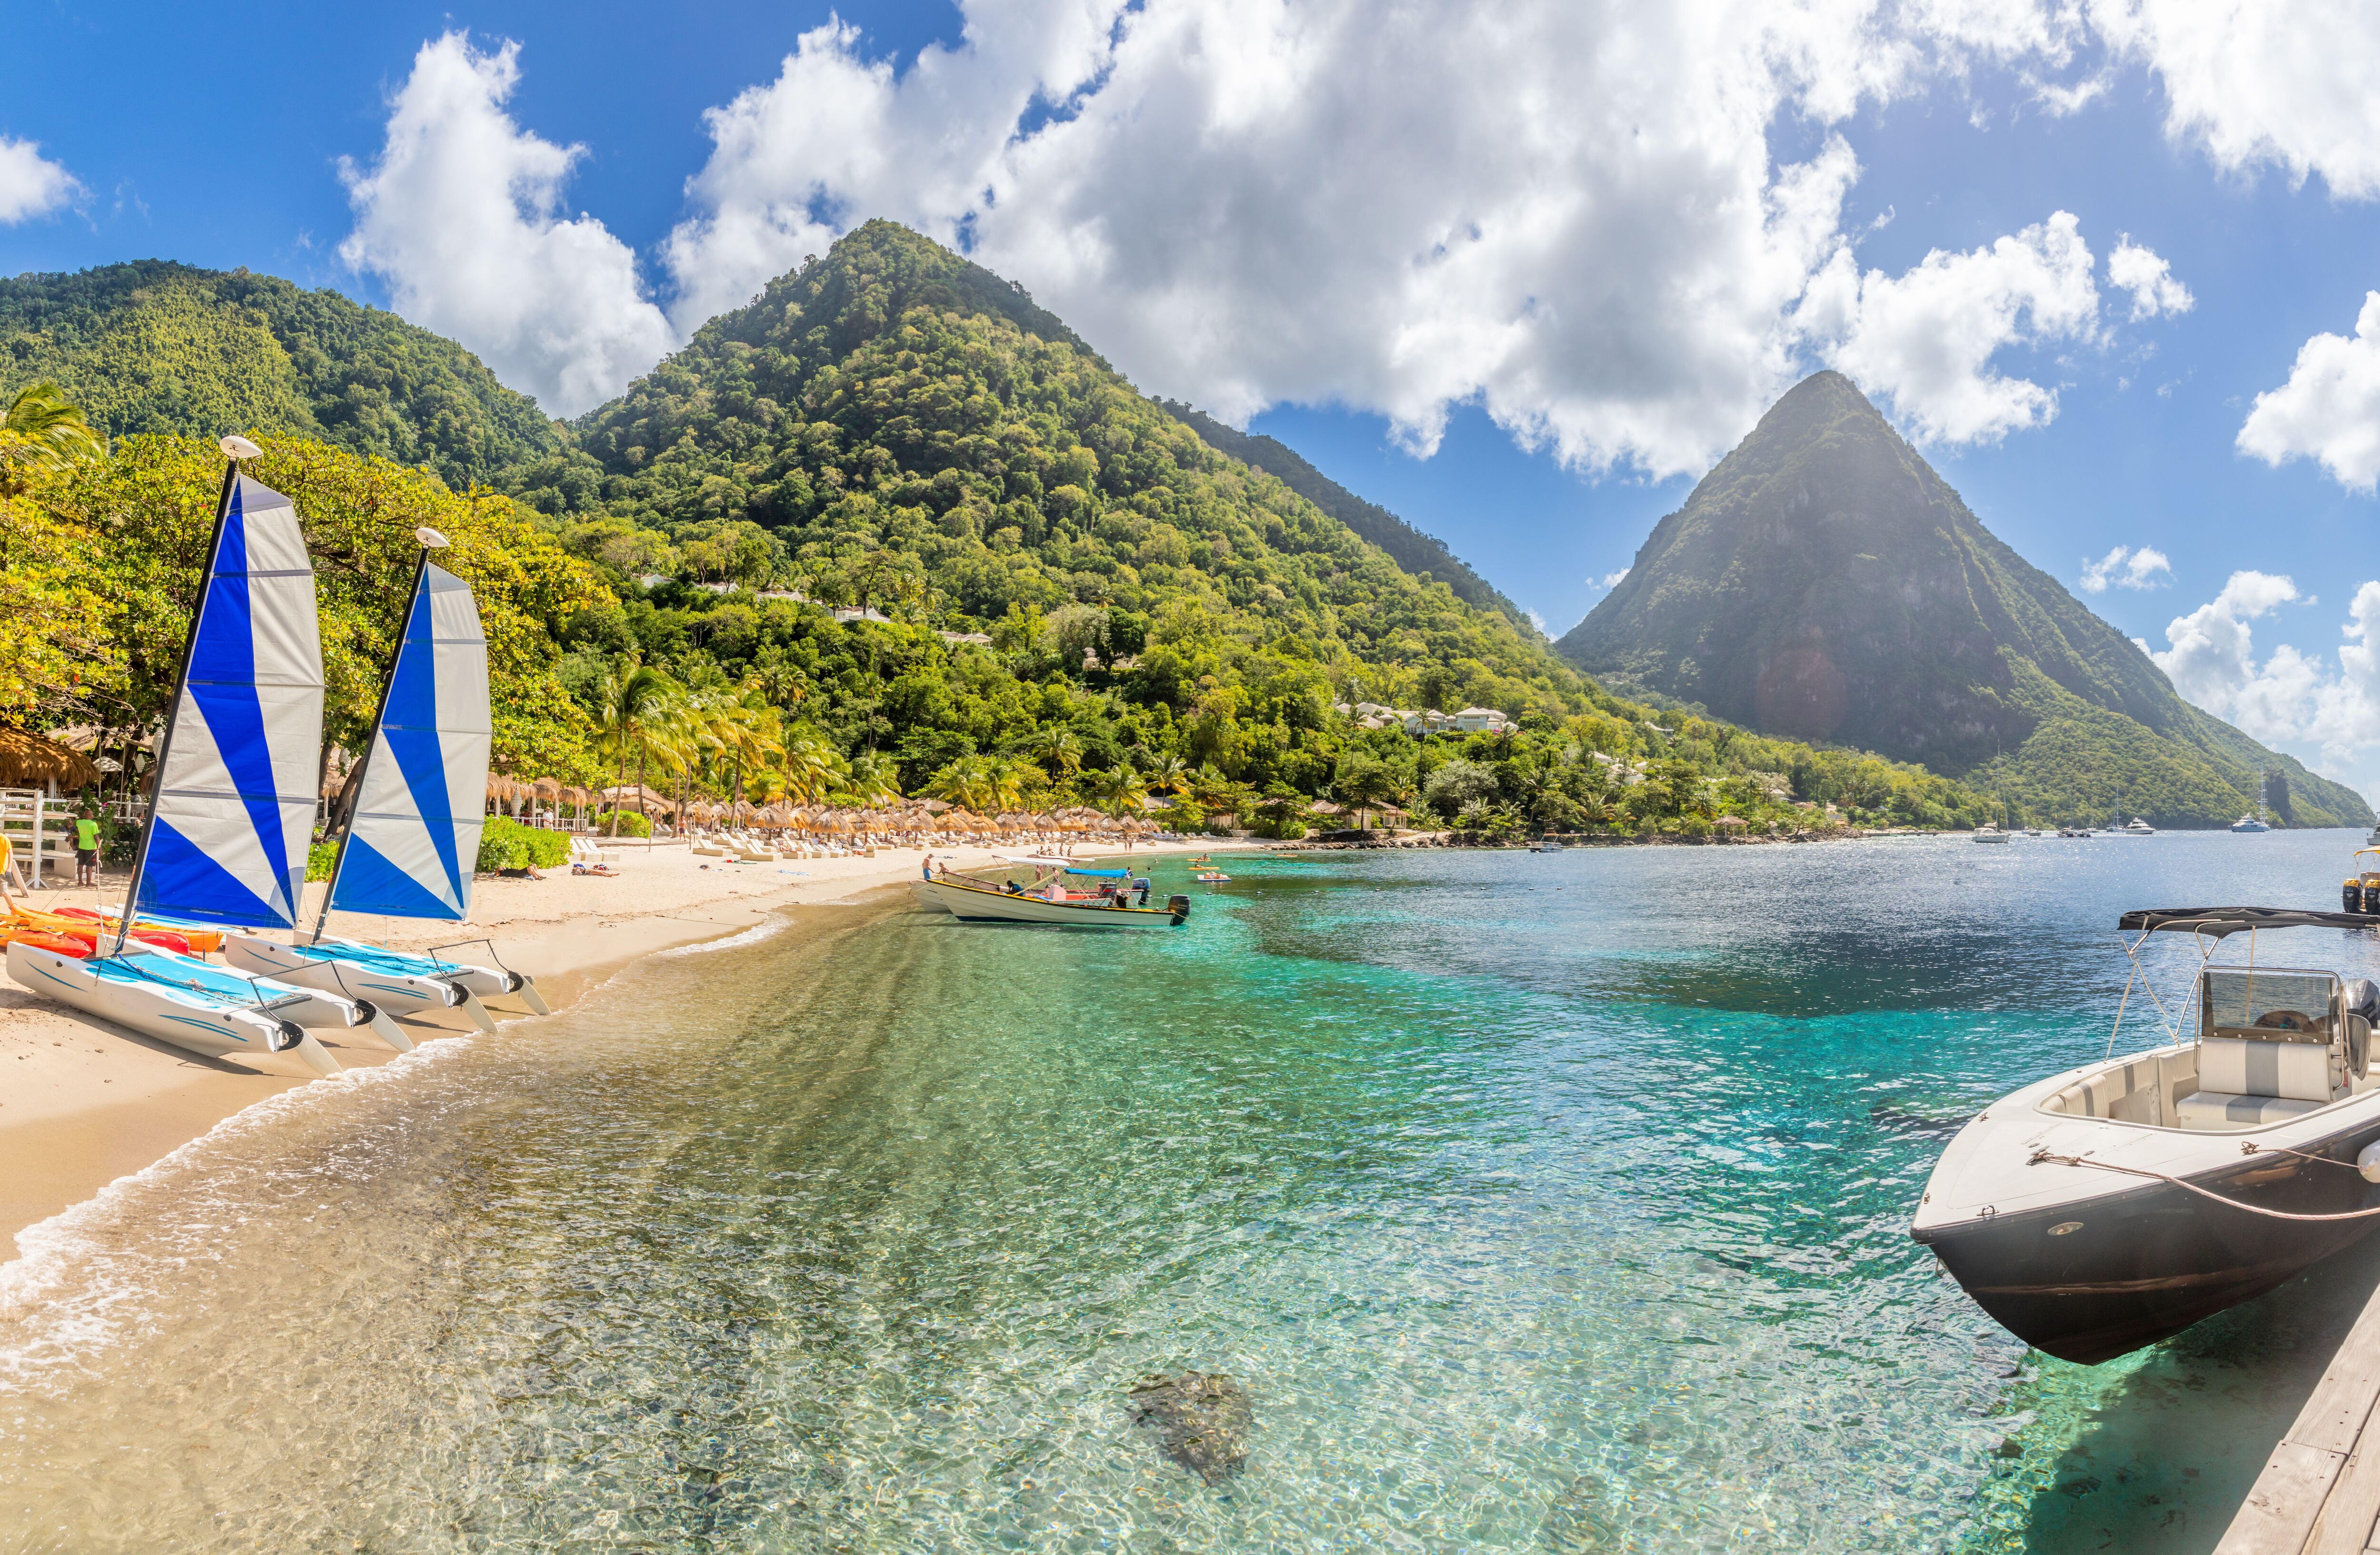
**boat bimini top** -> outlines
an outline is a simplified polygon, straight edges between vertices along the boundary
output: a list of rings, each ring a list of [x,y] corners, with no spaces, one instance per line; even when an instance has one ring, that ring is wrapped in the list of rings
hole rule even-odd
[[[2216,940],[2243,930],[2301,927],[2325,927],[2345,929],[2380,929],[2380,915],[2242,906],[2132,910],[2120,916],[2119,930],[2147,932],[2187,932]]]

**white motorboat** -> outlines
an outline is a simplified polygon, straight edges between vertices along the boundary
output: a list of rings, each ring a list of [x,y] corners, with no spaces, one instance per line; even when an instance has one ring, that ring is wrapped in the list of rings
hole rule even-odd
[[[87,959],[13,942],[6,961],[11,978],[38,993],[207,1057],[293,1051],[321,1075],[342,1067],[301,1023],[346,1027],[386,1019],[370,1003],[242,976],[129,939],[132,923],[170,916],[213,927],[294,927],[317,796],[323,689],[313,573],[290,499],[242,475],[237,462],[260,452],[244,439],[225,438],[227,462],[198,601],[158,758],[150,813],[140,834],[124,915]]]
[[[2147,836],[2155,834],[2156,829],[2140,818],[2136,817],[2125,825],[2109,829],[2109,835]]]
[[[2371,1028],[2380,1018],[2380,987],[2327,971],[2274,967],[2251,955],[2247,966],[2206,963],[2223,937],[2249,930],[2380,928],[2380,916],[2235,907],[2125,913],[2125,931],[2192,934],[2202,949],[2191,1032],[2170,1024],[2162,1046],[2049,1075],[1990,1104],[1952,1140],[1933,1171],[1910,1228],[1988,1314],[2026,1342],[2067,1360],[2094,1365],[2155,1342],[2275,1287],[2380,1224],[2380,1076],[2374,1074]]]
[[[1131,887],[1118,884],[1138,880],[1140,902],[1147,901],[1147,876],[1134,878],[1127,869],[1087,869],[1067,859],[1024,856],[1007,857],[1006,863],[1033,870],[1031,881],[981,880],[946,869],[910,884],[920,900],[966,921],[1004,921],[1110,929],[1148,929],[1179,927],[1186,920],[1191,904],[1188,895],[1171,895],[1162,909],[1133,905]],[[1086,881],[1098,881],[1106,889],[1096,891],[1069,890],[1069,884]]]
[[[2271,829],[2267,823],[2254,814],[2245,814],[2229,826],[2228,831],[2236,834],[2267,833]]]

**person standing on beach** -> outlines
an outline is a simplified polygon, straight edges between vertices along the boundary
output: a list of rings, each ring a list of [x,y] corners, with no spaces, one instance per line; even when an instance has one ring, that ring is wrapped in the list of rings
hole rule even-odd
[[[78,886],[97,886],[96,874],[99,858],[99,842],[100,825],[92,806],[86,802],[77,815],[74,825]]]

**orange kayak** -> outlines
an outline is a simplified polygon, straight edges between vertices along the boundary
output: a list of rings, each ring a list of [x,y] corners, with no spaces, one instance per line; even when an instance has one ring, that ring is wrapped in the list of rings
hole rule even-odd
[[[23,942],[87,959],[96,952],[99,937],[114,930],[93,915],[84,916],[70,908],[57,913],[12,908],[8,918],[0,921],[0,941]],[[130,938],[142,942],[190,954],[196,948],[188,937],[176,931],[136,926]],[[67,942],[80,947],[79,951],[66,949]],[[213,938],[220,945],[220,936],[201,936]]]
[[[136,920],[132,938],[200,954],[221,952],[225,940],[224,931],[165,927]],[[104,916],[85,907],[58,908],[53,916],[84,921],[112,930],[116,921],[112,915]]]

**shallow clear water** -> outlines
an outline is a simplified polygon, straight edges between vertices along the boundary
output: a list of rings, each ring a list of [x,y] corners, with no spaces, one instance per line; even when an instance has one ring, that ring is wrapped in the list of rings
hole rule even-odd
[[[790,929],[648,961],[565,1014],[282,1098],[27,1237],[32,1256],[0,1272],[0,1549],[722,1550],[2208,1549],[2380,1269],[2362,1249],[2156,1350],[2092,1371],[2025,1355],[1907,1241],[1906,1215],[1950,1123],[2028,1079],[2102,1052],[2126,966],[2110,927],[2123,906],[2238,901],[2327,906],[2353,840],[2335,832],[1975,845],[1946,839],[1792,848],[1347,856],[1237,862],[1200,901],[1187,929],[1141,937],[960,926],[905,900],[798,912]],[[1160,1457],[1123,1404],[1136,1378],[1187,1367],[1229,1372],[1256,1409],[1245,1472],[1213,1488]],[[2301,962],[2380,971],[2372,941],[2301,930]],[[2186,977],[2186,946],[2155,947],[2168,1000]]]

